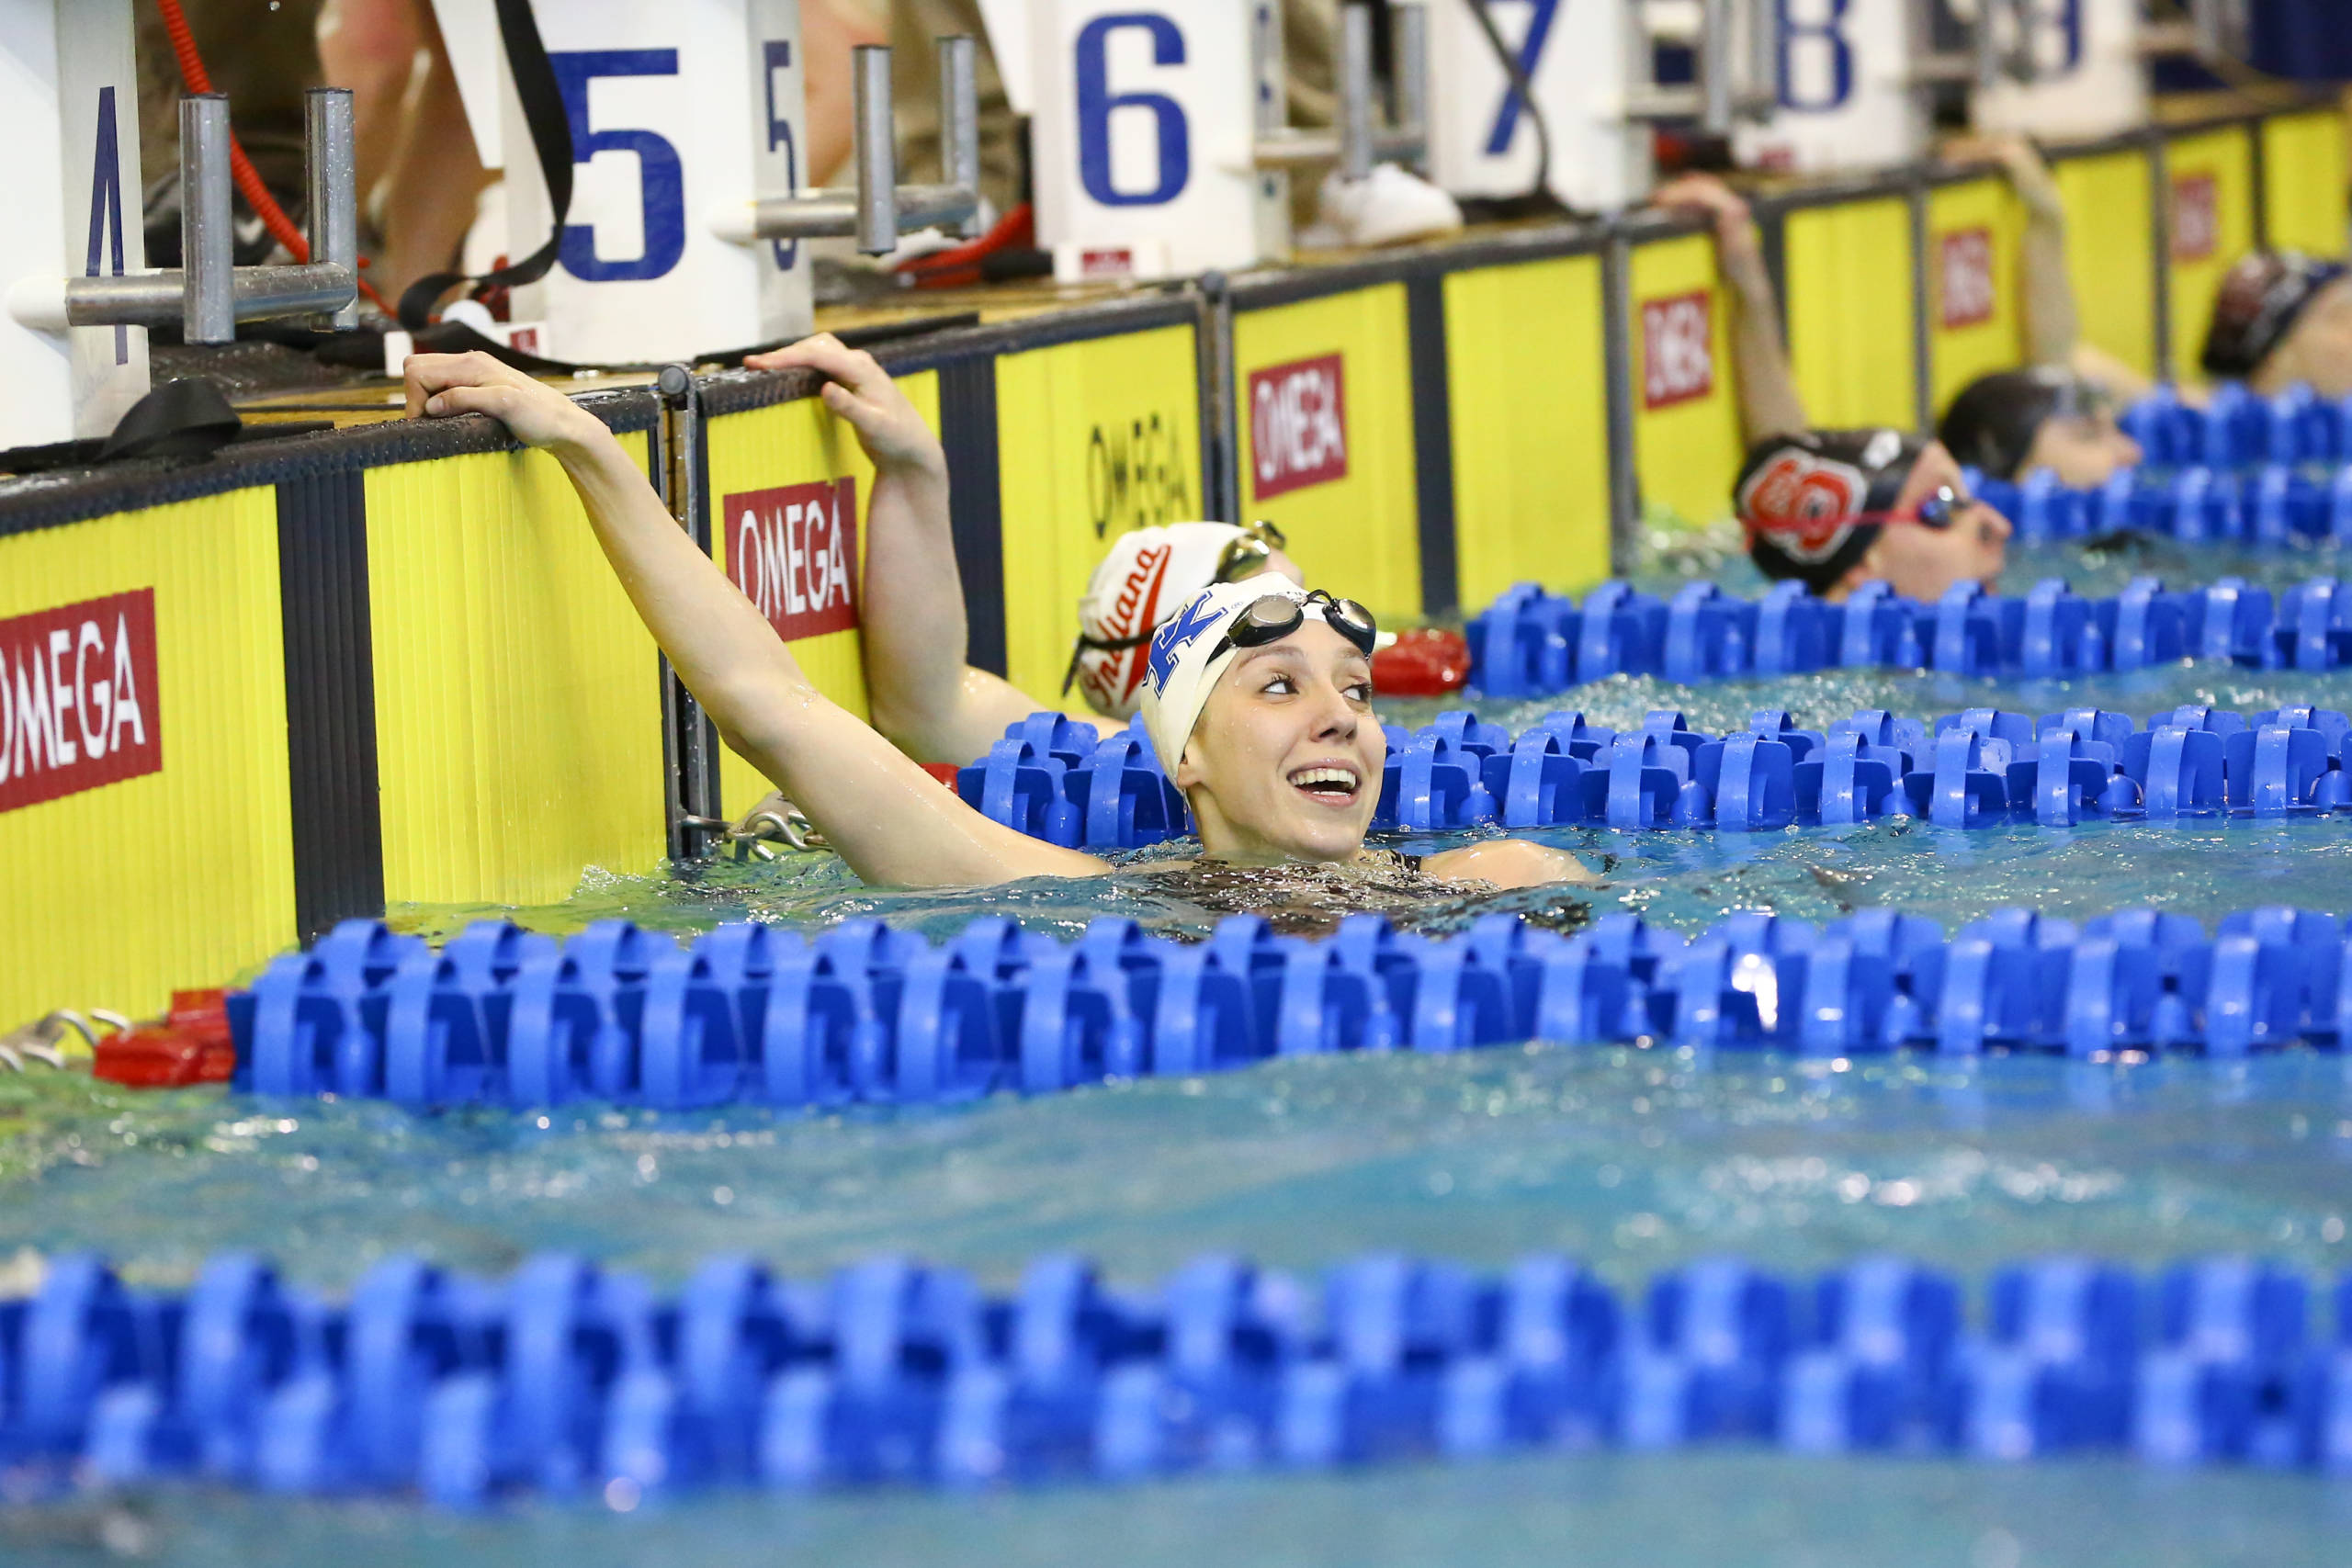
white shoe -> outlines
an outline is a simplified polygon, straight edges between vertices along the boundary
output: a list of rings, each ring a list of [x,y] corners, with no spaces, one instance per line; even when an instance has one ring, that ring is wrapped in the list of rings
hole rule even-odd
[[[1372,248],[1434,237],[1461,230],[1464,219],[1454,200],[1443,191],[1396,164],[1377,164],[1367,179],[1347,180],[1335,169],[1326,175],[1320,189],[1317,223],[1298,236],[1298,243],[1306,248],[1329,247]]]

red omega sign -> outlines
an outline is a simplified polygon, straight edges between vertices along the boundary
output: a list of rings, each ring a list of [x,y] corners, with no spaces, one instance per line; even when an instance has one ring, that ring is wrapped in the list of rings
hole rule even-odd
[[[1344,478],[1349,470],[1342,355],[1334,354],[1271,367],[1250,373],[1249,386],[1254,499],[1261,500]]]
[[[142,589],[0,620],[0,812],[17,809],[162,770],[163,761],[153,590]]]
[[[846,476],[837,480],[805,483],[729,495],[723,501],[729,577],[755,604],[786,642],[858,626],[855,480]]]

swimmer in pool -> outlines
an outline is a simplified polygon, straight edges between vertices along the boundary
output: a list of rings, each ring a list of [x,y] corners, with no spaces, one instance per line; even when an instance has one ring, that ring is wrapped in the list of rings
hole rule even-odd
[[[642,473],[601,423],[556,391],[482,354],[411,356],[405,368],[407,412],[413,419],[483,413],[502,421],[518,442],[553,454],[571,480],[618,580],[673,667],[734,749],[792,797],[856,874],[871,883],[912,886],[974,886],[1039,875],[1092,876],[1110,869],[1102,858],[1044,842],[981,817],[876,731],[820,694],[760,612],[673,521]],[[1240,864],[1374,865],[1389,872],[1398,858],[1363,845],[1379,791],[1386,742],[1371,709],[1372,617],[1352,602],[1269,578],[1210,586],[1182,604],[1149,644],[1142,714],[1159,752],[1192,807],[1207,857]],[[1573,856],[1521,840],[1497,840],[1427,857],[1419,871],[1430,877],[1514,887],[1592,878]]]
[[[1771,435],[1804,430],[1809,425],[1779,327],[1780,314],[1758,231],[1746,200],[1719,177],[1707,173],[1690,173],[1674,179],[1653,194],[1651,206],[1706,217],[1713,226],[1717,267],[1730,308],[1729,336],[1734,369],[1734,385],[1743,442],[1751,445]]]
[[[1815,593],[1838,601],[1865,581],[1883,580],[1905,597],[1932,604],[1958,581],[1979,581],[1993,588],[2002,570],[2010,525],[1997,511],[1970,496],[1959,465],[1941,443],[1884,428],[1808,432],[1770,438],[1751,449],[1735,485],[1735,502],[1754,562],[1769,578],[1802,581]]]
[[[1204,587],[1268,575],[1303,582],[1278,528],[1189,521],[1132,531],[1114,539],[1082,597],[1069,676],[1058,699],[1041,700],[967,661],[964,600],[951,535],[944,454],[935,434],[874,356],[820,333],[746,361],[752,369],[811,368],[828,378],[820,392],[829,409],[851,425],[876,469],[866,540],[866,570],[861,611],[865,671],[874,727],[918,761],[966,764],[983,755],[1012,726],[1078,690],[1092,711],[1076,715],[1107,734],[1119,733],[1138,710],[1148,635],[1182,603]]]
[[[2319,260],[2295,251],[2261,251],[2241,259],[2225,276],[2219,289],[2201,358],[2203,369],[2214,378],[2243,379],[2254,393],[2270,397],[2298,383],[2308,384],[2324,400],[2352,396],[2352,272],[2343,263]]]
[[[1956,459],[1996,479],[2018,479],[2045,468],[2071,488],[2096,489],[2119,469],[2138,464],[2143,454],[2115,420],[2114,403],[2145,394],[2154,383],[2083,340],[2065,257],[2065,214],[2059,186],[2039,152],[2021,136],[1958,139],[1943,147],[1940,156],[1951,163],[1994,161],[2002,166],[2025,214],[2017,269],[2029,366],[1978,377],[1957,394],[1939,424],[1938,436]]]

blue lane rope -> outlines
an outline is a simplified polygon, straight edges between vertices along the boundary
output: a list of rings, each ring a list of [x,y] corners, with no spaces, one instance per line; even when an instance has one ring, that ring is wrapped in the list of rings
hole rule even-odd
[[[1659,1275],[1631,1303],[1571,1258],[1535,1255],[1496,1275],[1398,1255],[1361,1256],[1308,1282],[1217,1255],[1199,1258],[1152,1290],[1123,1294],[1069,1255],[1035,1259],[1010,1296],[989,1298],[963,1273],[885,1256],[849,1265],[823,1281],[786,1280],[741,1255],[707,1258],[674,1296],[571,1255],[537,1255],[503,1282],[473,1280],[404,1256],[375,1266],[343,1303],[322,1302],[250,1253],[212,1257],[184,1296],[135,1292],[92,1255],[51,1258],[36,1295],[0,1305],[0,1471],[15,1497],[187,1479],[285,1494],[406,1493],[460,1508],[529,1492],[617,1505],[714,1487],[946,1486],[1114,1481],[1194,1471],[1288,1471],[1601,1445],[1649,1450],[1747,1441],[1810,1454],[1879,1451],[2017,1461],[2107,1451],[2166,1464],[2237,1463],[2352,1473],[2352,1272],[2335,1283],[2333,1341],[2312,1333],[2313,1281],[2259,1259],[2181,1261],[2151,1280],[2089,1258],[2032,1258],[1995,1271],[1972,1322],[1952,1277],[1897,1258],[1865,1258],[1809,1281],[1714,1258]]]
[[[2173,591],[2154,577],[2137,578],[2112,599],[2077,596],[2063,578],[2043,579],[2023,598],[1996,596],[1976,582],[1957,583],[1932,605],[1899,596],[1883,581],[1867,581],[1837,604],[1813,595],[1799,582],[1779,582],[1757,600],[1742,600],[1712,582],[1687,583],[1668,603],[1622,581],[1604,582],[1578,604],[1531,582],[1517,583],[1466,624],[1472,694],[1501,699],[1548,695],[1615,674],[1649,675],[1686,683],[1790,675],[1833,668],[1887,668],[1981,678],[2063,679],[2200,660],[2265,670],[2330,671],[2352,664],[2352,589],[2323,575],[2277,594],[2231,576],[2191,590]]]
[[[2070,828],[2090,819],[2199,823],[2223,817],[2283,818],[2340,812],[2352,804],[2352,775],[2344,756],[2352,721],[2338,710],[2292,705],[2249,715],[2188,705],[2149,716],[2143,728],[2123,714],[2086,707],[2040,716],[1984,707],[1914,721],[1872,709],[1809,731],[1781,709],[1755,712],[1747,730],[1719,737],[1692,729],[1679,710],[1651,711],[1637,730],[1613,731],[1576,712],[1553,712],[1517,734],[1457,709],[1412,732],[1393,725],[1372,828],[1378,830],[1445,830],[1490,824],[1517,829],[1588,825],[1619,829],[1704,829],[1763,831],[1907,815],[1944,827],[1976,829],[2016,823]],[[1042,713],[1010,728],[986,758],[959,771],[959,795],[993,820],[1063,845],[1105,851],[1139,848],[1191,830],[1183,801],[1134,731],[1106,739],[1059,714]]]
[[[1452,1052],[1524,1041],[1776,1050],[1826,1059],[1914,1049],[1962,1056],[2000,1048],[2103,1060],[2118,1053],[2193,1051],[2225,1059],[2300,1043],[2334,1050],[2352,1029],[2352,975],[2344,924],[2324,913],[2272,907],[2227,915],[2211,936],[2193,919],[2143,908],[2075,922],[2005,908],[1946,935],[1927,919],[1871,909],[1826,927],[1762,913],[1731,916],[1691,939],[1613,913],[1570,937],[1492,913],[1453,937],[1398,932],[1381,915],[1353,915],[1324,941],[1278,935],[1258,916],[1227,917],[1204,943],[1154,937],[1130,919],[1102,917],[1069,943],[984,916],[941,946],[869,918],[814,936],[756,923],[724,924],[688,944],[622,920],[598,922],[561,943],[508,923],[478,922],[437,951],[374,921],[349,920],[307,953],[284,955],[229,1003],[240,1089],[266,1095],[385,1098],[419,1108],[471,1104],[540,1107],[583,1100],[679,1109],[741,1102],[786,1107],[962,1102],[999,1092],[1051,1094],[1112,1079],[1203,1075],[1283,1057],[1356,1051]]]

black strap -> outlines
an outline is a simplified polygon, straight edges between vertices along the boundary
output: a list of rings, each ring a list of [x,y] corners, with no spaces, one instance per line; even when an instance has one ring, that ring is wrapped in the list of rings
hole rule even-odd
[[[495,0],[502,40],[552,209],[550,233],[540,248],[523,260],[470,278],[461,272],[436,273],[419,279],[401,293],[398,313],[402,326],[414,333],[426,326],[434,305],[451,287],[469,281],[477,288],[523,286],[537,281],[551,269],[559,254],[573,193],[574,156],[569,120],[560,87],[532,10],[531,0]]]

